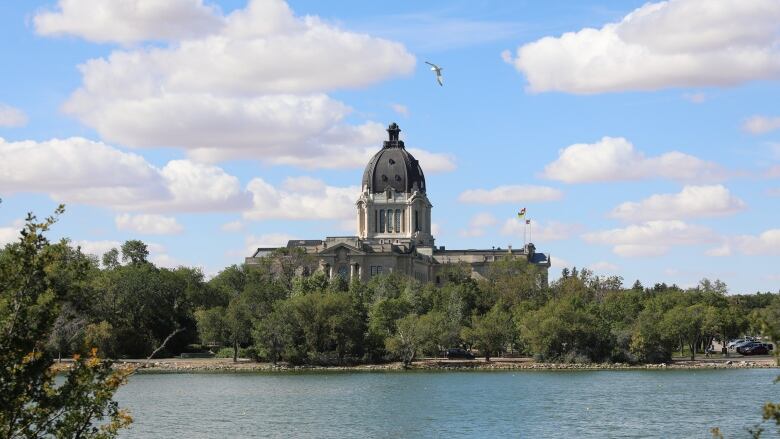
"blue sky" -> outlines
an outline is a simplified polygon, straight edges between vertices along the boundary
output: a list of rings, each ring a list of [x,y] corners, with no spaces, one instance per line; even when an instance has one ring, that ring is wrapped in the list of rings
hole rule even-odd
[[[780,113],[776,106],[780,73],[780,4],[773,0],[673,0],[667,3],[617,2],[398,2],[389,7],[369,2],[145,0],[111,1],[55,0],[0,3],[0,79],[0,242],[12,240],[27,210],[44,216],[62,201],[68,210],[52,234],[68,237],[97,254],[129,238],[150,242],[154,262],[167,266],[198,265],[211,275],[249,255],[251,247],[280,244],[289,239],[353,234],[355,201],[364,162],[381,145],[386,125],[395,120],[426,173],[437,243],[452,248],[480,248],[523,244],[523,227],[514,220],[516,210],[526,206],[536,248],[552,254],[554,276],[567,264],[650,284],[663,281],[689,287],[704,277],[724,279],[734,292],[778,291],[780,245]],[[439,87],[424,60],[443,65],[445,86]]]

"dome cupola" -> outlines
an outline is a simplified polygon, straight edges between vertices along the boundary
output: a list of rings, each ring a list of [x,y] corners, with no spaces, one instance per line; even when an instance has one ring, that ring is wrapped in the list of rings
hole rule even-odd
[[[425,193],[425,178],[418,161],[405,149],[404,142],[399,139],[400,129],[396,123],[392,123],[388,128],[389,140],[384,141],[382,149],[374,155],[368,163],[363,174],[362,185],[363,190],[367,190],[371,193],[382,193],[391,187],[395,192],[410,193],[417,191]]]

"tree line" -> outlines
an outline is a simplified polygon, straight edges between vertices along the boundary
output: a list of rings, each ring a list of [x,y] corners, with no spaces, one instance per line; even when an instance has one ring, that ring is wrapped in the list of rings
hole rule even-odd
[[[150,263],[145,243],[133,239],[97,258],[86,254],[66,240],[51,245],[60,254],[54,274],[58,282],[78,282],[79,288],[64,300],[45,348],[57,356],[67,356],[93,346],[109,358],[142,358],[209,349],[264,361],[328,365],[378,362],[400,360],[408,364],[418,357],[437,356],[447,348],[460,347],[473,350],[489,359],[501,355],[528,355],[542,361],[655,363],[669,361],[675,353],[693,358],[717,340],[727,340],[745,334],[760,334],[761,316],[780,310],[780,294],[730,295],[723,281],[703,279],[697,287],[685,289],[661,283],[646,288],[638,282],[626,288],[620,276],[598,276],[586,269],[564,269],[560,278],[547,286],[540,282],[540,269],[520,259],[505,259],[494,263],[485,279],[475,280],[467,265],[447,265],[440,274],[444,284],[436,286],[394,272],[375,276],[365,283],[350,282],[338,276],[329,279],[320,271],[304,272],[301,267],[316,266],[311,256],[295,249],[281,249],[253,265],[231,265],[209,280],[196,267],[162,268]]]

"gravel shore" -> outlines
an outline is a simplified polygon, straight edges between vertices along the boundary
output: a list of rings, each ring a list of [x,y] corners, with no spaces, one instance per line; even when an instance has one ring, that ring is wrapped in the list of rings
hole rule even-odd
[[[483,359],[466,360],[424,359],[416,361],[406,369],[401,362],[348,366],[294,366],[281,363],[276,365],[269,363],[256,362],[248,359],[241,359],[235,363],[230,359],[215,358],[207,359],[181,359],[177,358],[152,360],[117,360],[115,367],[135,367],[137,373],[188,373],[272,372],[335,371],[377,371],[430,370],[454,371],[463,370],[634,370],[657,369],[721,369],[744,368],[780,368],[772,356],[761,357],[703,358],[692,361],[680,359],[668,363],[635,365],[623,363],[541,363],[529,358],[495,358],[488,362]],[[57,371],[63,371],[69,369],[69,362],[55,364]]]

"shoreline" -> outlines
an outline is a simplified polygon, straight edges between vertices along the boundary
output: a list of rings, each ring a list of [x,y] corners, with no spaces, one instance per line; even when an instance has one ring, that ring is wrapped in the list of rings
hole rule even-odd
[[[487,363],[483,359],[471,360],[420,359],[405,368],[401,362],[378,364],[364,364],[348,366],[327,366],[274,364],[242,359],[235,363],[230,359],[217,358],[203,359],[182,359],[176,358],[152,360],[116,360],[113,367],[135,369],[135,373],[283,373],[310,372],[366,372],[419,371],[553,371],[576,370],[586,371],[601,370],[671,370],[780,368],[773,357],[749,358],[703,358],[695,361],[678,359],[669,363],[649,364],[607,363],[555,363],[537,362],[529,358],[496,358]],[[69,370],[71,362],[63,362],[54,364],[54,370],[59,373]]]

